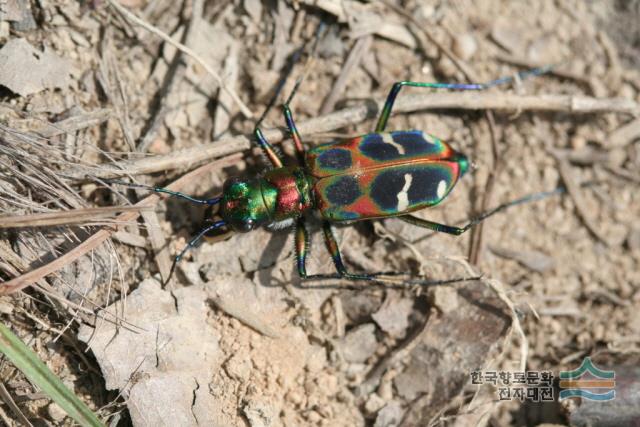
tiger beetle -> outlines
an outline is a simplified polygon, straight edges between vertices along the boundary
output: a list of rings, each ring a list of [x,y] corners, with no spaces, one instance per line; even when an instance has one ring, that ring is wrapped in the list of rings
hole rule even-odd
[[[510,206],[543,198],[564,190],[559,188],[550,192],[533,194],[499,206],[481,215],[462,227],[441,224],[411,215],[411,213],[438,204],[450,193],[457,182],[471,167],[468,158],[437,137],[419,130],[385,131],[397,95],[404,86],[413,87],[456,90],[483,90],[521,78],[547,73],[551,67],[544,67],[518,73],[516,77],[505,77],[484,84],[428,83],[405,81],[395,83],[389,92],[374,132],[353,138],[320,145],[305,151],[289,105],[300,84],[300,79],[282,107],[285,122],[294,144],[299,162],[299,166],[284,166],[281,157],[263,135],[260,125],[266,113],[257,122],[254,131],[255,139],[273,167],[261,176],[247,179],[231,178],[224,183],[221,196],[210,199],[199,199],[163,188],[142,186],[156,192],[169,194],[203,205],[219,205],[219,214],[222,219],[211,224],[198,233],[175,258],[167,282],[184,254],[206,235],[214,230],[225,228],[230,231],[245,233],[262,226],[281,228],[295,224],[295,251],[297,271],[302,279],[320,279],[339,278],[356,281],[380,281],[379,276],[398,273],[350,273],[345,266],[331,224],[394,217],[416,226],[453,235],[460,235],[484,219]],[[308,274],[306,267],[309,245],[305,214],[314,210],[322,217],[324,240],[338,274]],[[432,281],[427,284],[451,283],[451,281]]]

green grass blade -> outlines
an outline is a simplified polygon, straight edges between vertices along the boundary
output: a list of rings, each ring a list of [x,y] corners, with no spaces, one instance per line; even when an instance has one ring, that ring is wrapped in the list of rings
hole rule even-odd
[[[104,426],[94,413],[57,378],[29,347],[28,347],[14,334],[4,324],[0,323],[0,352],[5,354],[8,359],[33,383],[49,396],[71,417],[82,426]]]

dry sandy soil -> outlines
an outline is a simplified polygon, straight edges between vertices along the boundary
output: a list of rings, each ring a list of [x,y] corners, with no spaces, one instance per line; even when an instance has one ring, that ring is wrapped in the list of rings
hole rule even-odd
[[[471,371],[553,371],[575,369],[587,355],[602,369],[613,369],[631,388],[639,386],[640,307],[640,108],[640,1],[389,0],[364,2],[349,0],[84,1],[6,0],[0,3],[0,214],[0,316],[82,400],[111,425],[321,426],[530,425],[623,425],[640,405],[626,401],[619,389],[618,407],[580,402],[500,401],[497,387],[471,385]],[[482,277],[445,286],[419,286],[401,278],[377,284],[332,280],[301,282],[294,271],[292,230],[269,230],[209,239],[186,254],[171,281],[163,287],[172,259],[214,214],[199,206],[104,182],[108,177],[177,189],[202,198],[219,194],[226,177],[259,175],[269,164],[249,138],[256,119],[276,93],[281,104],[297,79],[305,76],[291,105],[306,146],[372,131],[380,103],[395,81],[485,82],[543,64],[559,64],[551,73],[478,93],[452,94],[412,87],[401,93],[390,129],[420,129],[438,136],[472,159],[476,167],[440,206],[418,213],[424,218],[457,225],[489,208],[531,193],[563,187],[567,192],[505,210],[459,238],[420,229],[392,218],[336,228],[345,261],[352,271],[396,271],[431,280]],[[6,360],[0,359],[0,424],[69,425],[73,422]],[[318,220],[309,217],[313,236],[308,271],[332,274],[333,264],[323,245]],[[278,108],[271,109],[263,125],[290,164],[296,159]],[[115,212],[108,207],[131,205],[144,199],[148,209]],[[44,222],[34,214],[61,212],[57,222]]]

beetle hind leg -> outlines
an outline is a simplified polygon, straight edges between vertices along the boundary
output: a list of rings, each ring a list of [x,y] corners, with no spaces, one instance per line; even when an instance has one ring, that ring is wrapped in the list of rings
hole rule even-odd
[[[298,270],[300,277],[304,280],[315,280],[338,279],[353,281],[355,282],[364,281],[375,283],[385,287],[390,287],[405,288],[412,285],[425,286],[433,286],[449,284],[472,280],[478,280],[480,277],[461,278],[442,280],[402,279],[395,279],[394,276],[406,276],[406,273],[391,271],[387,272],[365,273],[352,273],[348,272],[343,262],[337,242],[330,223],[326,220],[323,224],[323,229],[325,244],[331,256],[337,271],[337,274],[319,274],[307,275],[305,265],[308,246],[308,234],[301,219],[298,224],[296,232],[296,257]]]

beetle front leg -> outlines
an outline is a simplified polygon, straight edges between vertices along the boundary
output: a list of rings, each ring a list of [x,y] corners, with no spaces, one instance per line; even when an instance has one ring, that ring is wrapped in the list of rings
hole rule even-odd
[[[264,152],[272,164],[274,168],[280,168],[283,166],[282,161],[276,152],[274,148],[267,140],[264,136],[259,126],[259,122],[254,129],[254,135],[259,146]]]
[[[289,106],[289,99],[282,107],[285,120],[286,123],[294,143],[298,159],[301,165],[304,163],[305,150],[302,144],[301,138],[298,130],[293,118],[292,113]]]

